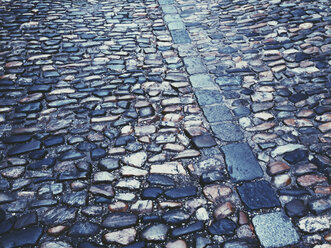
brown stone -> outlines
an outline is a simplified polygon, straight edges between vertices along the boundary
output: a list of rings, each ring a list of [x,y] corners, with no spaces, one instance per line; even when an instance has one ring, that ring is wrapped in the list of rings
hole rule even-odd
[[[308,127],[313,126],[313,124],[310,120],[306,119],[285,119],[284,122],[287,126],[298,127],[298,128],[303,127]]]
[[[68,229],[68,227],[63,225],[60,225],[52,227],[47,230],[47,233],[52,236],[58,236],[60,235]]]
[[[324,236],[324,239],[329,243],[331,243],[331,232],[330,232],[328,233]]]
[[[128,229],[123,229],[119,231],[111,232],[105,234],[104,236],[104,240],[108,243],[117,243],[123,245],[127,245],[131,243],[135,240],[137,232],[136,231],[134,228],[126,228]]]
[[[229,201],[219,206],[215,209],[213,214],[214,214],[215,219],[219,219],[226,218],[228,216],[233,214],[235,210],[235,209],[234,205],[230,202]]]
[[[9,69],[12,68],[16,68],[21,66],[24,64],[20,61],[12,61],[14,62],[9,62],[5,64],[5,67]]]
[[[323,133],[327,132],[331,130],[331,122],[327,122],[327,123],[322,124],[318,126],[318,129]]]
[[[285,163],[280,161],[276,161],[268,165],[267,173],[272,176],[286,172],[290,170],[290,169],[289,165]]]
[[[331,186],[316,186],[314,192],[317,194],[331,194]]]
[[[297,112],[297,117],[302,118],[310,118],[314,116],[315,115],[313,110],[309,110],[303,109],[305,110],[301,110],[298,114]]]
[[[222,199],[222,198],[227,196],[232,192],[231,188],[228,187],[223,185],[218,185],[214,184],[216,185],[209,185],[204,187],[203,189],[203,193],[206,198],[210,201],[215,202]]]
[[[41,93],[35,93],[30,95],[29,95],[26,97],[23,98],[18,102],[23,103],[28,103],[38,101],[43,98],[43,94]]]
[[[128,204],[124,202],[119,201],[108,205],[108,207],[109,211],[114,212],[126,212],[128,208]]]
[[[238,215],[239,215],[238,218],[239,216],[238,221],[239,225],[244,225],[249,223],[249,219],[248,218],[247,213],[246,213],[242,211],[240,211]]]
[[[276,176],[272,178],[272,182],[275,187],[279,188],[284,187],[290,184],[291,182],[291,177],[287,174],[284,174],[280,175],[276,175]]]
[[[309,187],[315,185],[315,184],[320,183],[327,181],[327,178],[324,176],[313,174],[310,174],[301,176],[297,179],[298,184],[303,187]]]

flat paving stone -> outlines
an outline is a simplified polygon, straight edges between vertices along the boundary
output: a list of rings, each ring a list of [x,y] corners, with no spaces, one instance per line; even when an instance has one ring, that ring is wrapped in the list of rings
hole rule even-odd
[[[293,245],[299,242],[299,236],[292,224],[290,219],[282,212],[276,212],[264,214],[257,215],[253,217],[252,222],[255,228],[255,231],[263,247],[281,247]]]
[[[239,143],[235,144],[231,144],[220,147],[223,152],[224,152],[226,165],[232,181],[237,182],[243,181],[247,181],[263,177],[263,172],[261,168],[250,147],[245,143]]]
[[[198,102],[201,106],[207,105],[216,104],[222,103],[222,94],[221,96],[220,92],[213,90],[198,90],[194,92],[197,98]]]
[[[218,123],[220,124],[215,124],[211,125],[211,127],[216,137],[222,141],[239,141],[243,139],[244,137],[243,133],[238,125],[231,123]]]
[[[185,57],[184,59],[184,63],[186,67],[187,72],[190,74],[196,74],[205,73],[206,71],[205,65],[200,57]]]
[[[215,88],[215,85],[210,75],[206,74],[195,74],[190,76],[190,81],[194,89],[195,88],[204,88],[202,89],[209,88]]]
[[[211,123],[227,121],[229,121],[233,120],[233,117],[231,113],[229,108],[228,108],[223,104],[216,104],[218,105],[203,106],[202,108],[207,120]]]
[[[172,30],[170,31],[173,41],[174,44],[189,44],[191,43],[191,39],[187,31],[185,30]]]
[[[8,151],[8,155],[11,156],[19,155],[22,154],[38,150],[41,148],[41,143],[38,141],[32,141],[32,142],[16,146],[12,148]]]
[[[256,210],[264,208],[280,207],[281,205],[279,200],[275,192],[271,186],[269,182],[262,180],[264,181],[258,181],[245,183],[238,187],[237,188],[239,194],[246,207],[251,210]]]

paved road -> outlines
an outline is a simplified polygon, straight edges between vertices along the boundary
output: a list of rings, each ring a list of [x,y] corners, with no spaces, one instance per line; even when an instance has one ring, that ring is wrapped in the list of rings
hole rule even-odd
[[[331,28],[330,7],[327,0],[307,1],[260,1],[134,0],[20,1],[2,0],[0,6],[0,210],[0,247],[84,248],[91,247],[164,247],[168,248],[197,247],[251,248],[256,247],[331,247],[330,219],[331,199],[330,195],[331,117],[330,78]]]

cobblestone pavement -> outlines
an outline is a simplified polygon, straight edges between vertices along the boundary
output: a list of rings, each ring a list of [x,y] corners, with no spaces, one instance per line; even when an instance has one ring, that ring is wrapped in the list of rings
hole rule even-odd
[[[0,247],[84,248],[97,247],[163,247],[170,248],[197,247],[251,248],[256,247],[331,247],[330,219],[331,199],[330,193],[331,117],[330,78],[331,28],[330,6],[328,0],[272,0],[210,1],[186,0],[60,0],[2,0],[0,6],[0,207]]]

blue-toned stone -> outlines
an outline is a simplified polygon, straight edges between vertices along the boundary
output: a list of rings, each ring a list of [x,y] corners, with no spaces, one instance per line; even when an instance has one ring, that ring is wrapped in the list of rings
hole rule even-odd
[[[199,149],[203,148],[207,148],[212,147],[217,145],[217,144],[214,139],[210,134],[203,134],[205,135],[196,136],[192,138],[192,141],[195,147]]]
[[[16,222],[14,226],[15,229],[19,229],[27,227],[31,225],[33,225],[37,224],[38,218],[37,213],[35,212],[30,212],[32,213],[25,214],[17,218]]]
[[[75,192],[64,194],[62,198],[62,202],[70,206],[75,206],[77,207],[86,205],[87,201],[87,192],[85,191],[78,191],[80,192]]]
[[[146,242],[142,241],[143,242],[136,242],[136,243],[125,246],[122,247],[124,248],[145,248],[146,246]]]
[[[77,237],[87,237],[96,235],[99,232],[100,228],[97,224],[89,222],[77,222],[79,223],[75,223],[70,229],[68,233],[70,236]]]
[[[80,151],[90,151],[96,148],[97,147],[94,143],[88,142],[84,142],[80,143],[77,147],[77,149]]]
[[[3,142],[7,144],[22,143],[26,142],[30,140],[31,140],[32,136],[30,135],[19,135],[15,136],[11,136],[4,138],[3,137]]]
[[[30,152],[37,150],[39,150],[41,147],[41,143],[38,141],[32,141],[32,142],[16,146],[12,148],[8,151],[8,156],[12,156],[19,155]]]
[[[204,225],[202,221],[198,221],[198,222],[191,224],[187,226],[173,229],[171,233],[171,236],[174,238],[180,237],[180,236],[196,232],[202,231],[204,229]]]
[[[205,73],[206,71],[205,65],[204,64],[201,58],[196,56],[191,56],[193,57],[184,57],[184,63],[186,67],[187,72],[190,74],[194,74]]]
[[[0,246],[3,247],[21,247],[31,245],[31,246],[35,246],[40,238],[43,232],[43,228],[41,227],[29,227],[29,228],[22,230],[11,232],[3,236],[0,240]]]
[[[163,189],[158,187],[149,187],[151,188],[147,188],[142,191],[142,199],[156,199],[163,193]]]
[[[195,74],[191,76],[190,75],[190,80],[193,87],[196,88],[215,88],[215,86],[211,77],[207,74]]]
[[[33,113],[41,111],[42,107],[41,103],[39,102],[34,102],[36,103],[31,103],[22,105],[16,108],[16,112],[29,113]]]
[[[222,96],[219,91],[211,90],[198,90],[194,92],[197,98],[199,105],[204,106],[202,105],[207,105],[220,103],[224,100],[222,100]]]
[[[292,103],[296,103],[299,102],[308,98],[309,97],[305,94],[303,93],[296,93],[298,94],[294,94],[289,97],[289,101],[294,102]]]
[[[279,200],[275,192],[271,186],[269,182],[262,180],[264,181],[257,181],[253,182],[245,183],[242,185],[237,187],[238,192],[242,200],[247,208],[251,210],[256,210],[264,208],[280,207],[281,205]]]
[[[173,40],[174,45],[175,44],[187,44],[191,43],[191,40],[189,35],[187,31],[185,30],[173,30],[170,32]]]
[[[147,179],[147,182],[151,184],[165,186],[175,186],[175,181],[171,177],[164,175],[151,174]]]
[[[51,167],[55,165],[56,160],[53,158],[48,158],[41,160],[34,163],[29,164],[27,167],[28,170],[33,170],[46,169]]]
[[[162,215],[162,219],[168,224],[179,224],[188,221],[188,220],[190,217],[190,215],[189,215],[184,212],[180,210],[171,210],[166,212]]]
[[[187,197],[196,196],[197,194],[197,188],[194,186],[189,186],[185,187],[177,188],[170,189],[165,191],[165,196],[170,199],[179,199]]]
[[[297,149],[297,150],[291,152],[285,153],[284,157],[283,157],[287,162],[291,164],[295,164],[304,161],[308,161],[308,151],[306,150]]]
[[[237,227],[236,223],[229,219],[220,219],[212,224],[212,225],[208,227],[208,230],[211,234],[216,235],[233,235],[235,230]]]
[[[114,170],[118,168],[119,168],[119,159],[113,158],[106,158],[102,159],[99,163],[99,165],[98,165],[101,170],[107,170],[109,171]]]
[[[34,160],[39,160],[45,158],[45,157],[48,153],[48,151],[46,150],[41,149],[41,150],[34,151],[30,153],[29,154],[29,158],[33,159]]]
[[[260,241],[262,246],[267,248],[276,247],[281,247],[290,246],[295,244],[299,242],[299,237],[295,229],[293,228],[291,220],[282,212],[275,212],[272,213],[257,215],[253,217],[252,222],[255,228],[255,231]]]
[[[228,179],[228,178],[225,174],[220,171],[214,171],[214,170],[202,174],[201,177],[201,182],[204,184],[210,184],[219,181],[224,181]]]
[[[298,199],[294,199],[287,203],[286,203],[284,207],[286,212],[288,216],[293,217],[301,217],[305,216],[308,212],[308,208],[307,207],[302,200]]]
[[[95,149],[91,151],[91,159],[95,161],[100,159],[106,156],[107,153],[105,149],[99,148],[100,149]]]
[[[233,117],[231,113],[229,108],[228,108],[223,104],[219,104],[217,105],[207,106],[203,106],[202,109],[207,120],[211,123],[218,122],[229,121],[233,120]]]
[[[172,5],[168,4],[170,5],[161,5],[162,10],[164,14],[176,14],[177,12],[176,8]]]
[[[239,141],[243,139],[244,137],[243,133],[238,125],[228,122],[229,123],[222,123],[210,125],[216,137],[222,141]]]
[[[224,153],[228,172],[229,172],[232,181],[237,182],[243,181],[247,181],[263,177],[263,172],[250,147],[245,143],[238,143],[236,144],[232,144],[226,145],[221,148]]]
[[[60,160],[63,161],[71,160],[75,160],[85,157],[85,155],[77,151],[69,151],[64,153],[60,156]]]
[[[114,229],[128,227],[135,225],[137,223],[138,219],[136,215],[129,213],[124,213],[120,212],[118,213],[112,213],[108,214],[104,221],[102,222],[102,226],[110,229]]]
[[[240,87],[242,82],[242,78],[239,76],[221,76],[216,78],[216,83],[220,86],[222,87],[227,86],[235,86]]]
[[[59,145],[64,144],[64,140],[63,136],[56,136],[49,138],[44,141],[44,143],[45,147],[49,147]]]

